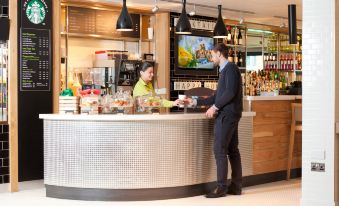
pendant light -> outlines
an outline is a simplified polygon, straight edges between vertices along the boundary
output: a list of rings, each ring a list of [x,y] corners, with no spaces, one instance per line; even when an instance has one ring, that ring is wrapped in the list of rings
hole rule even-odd
[[[129,13],[126,5],[126,0],[123,0],[123,6],[119,17],[117,21],[116,28],[117,31],[133,31],[133,24],[132,19]]]
[[[176,26],[176,30],[175,33],[178,34],[192,34],[192,30],[191,25],[187,16],[186,9],[186,0],[182,0],[182,11]]]
[[[214,26],[213,38],[226,38],[227,36],[227,30],[222,17],[222,5],[218,5],[218,12],[219,12],[217,21],[215,27]]]
[[[289,43],[292,44],[297,44],[297,40],[296,25],[296,6],[295,4],[291,4],[289,5],[288,6],[288,15],[289,37]]]

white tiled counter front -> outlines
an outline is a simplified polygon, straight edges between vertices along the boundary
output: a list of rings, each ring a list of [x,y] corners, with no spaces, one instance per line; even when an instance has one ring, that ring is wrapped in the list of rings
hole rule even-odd
[[[216,180],[216,171],[213,150],[213,119],[206,118],[204,114],[175,114],[153,115],[73,115],[43,114],[39,117],[44,120],[44,177],[47,196],[52,197],[71,199],[100,200],[142,200],[176,198],[203,194],[207,186]],[[244,112],[239,125],[239,145],[242,156],[243,170],[244,175],[252,175],[252,124],[254,112]]]

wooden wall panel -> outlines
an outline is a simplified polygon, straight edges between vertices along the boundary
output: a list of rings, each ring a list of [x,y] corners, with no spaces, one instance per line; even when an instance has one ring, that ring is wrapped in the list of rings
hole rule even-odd
[[[285,170],[287,169],[287,164],[291,119],[291,105],[292,101],[252,101],[252,111],[256,112],[253,123],[253,170],[254,174],[260,174]],[[293,154],[292,168],[301,168],[301,147],[302,141],[301,136],[301,132],[296,132],[294,149]]]
[[[10,183],[9,188],[10,192],[16,192],[19,190],[18,179],[18,77],[18,31],[18,19],[17,15],[18,9],[18,1],[12,0],[9,3],[9,17],[11,21],[10,24],[10,29],[9,52],[9,58],[8,81],[8,113],[9,135],[9,140],[10,176]]]
[[[58,113],[59,111],[59,95],[60,91],[61,73],[61,50],[60,29],[62,24],[61,23],[61,1],[59,0],[53,0],[53,113]]]
[[[169,41],[170,37],[170,14],[168,13],[157,13],[156,15],[155,26],[155,45],[156,43],[155,59],[157,64],[156,69],[156,85],[160,88],[167,88],[167,93],[166,98],[169,99],[170,87],[170,45]]]

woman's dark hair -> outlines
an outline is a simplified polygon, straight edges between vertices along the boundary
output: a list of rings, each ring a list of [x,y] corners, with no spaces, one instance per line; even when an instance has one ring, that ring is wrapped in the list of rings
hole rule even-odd
[[[223,57],[224,56],[226,59],[228,56],[228,49],[225,44],[221,43],[220,43],[216,45],[215,46],[213,49],[214,52],[218,52],[219,51]]]
[[[152,64],[148,62],[144,62],[142,65],[140,70],[139,71],[139,72],[142,71],[144,72],[149,68],[154,66]]]

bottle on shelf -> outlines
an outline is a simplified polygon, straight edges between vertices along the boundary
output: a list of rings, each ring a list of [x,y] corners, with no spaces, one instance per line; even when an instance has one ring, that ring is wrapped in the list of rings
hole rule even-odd
[[[234,45],[238,45],[238,29],[236,26],[234,29]]]
[[[232,48],[229,48],[228,55],[228,61],[230,62],[234,62],[234,53]]]
[[[227,30],[228,34],[227,39],[227,44],[231,44],[232,34],[231,35],[232,31],[231,26],[227,26]]]
[[[297,68],[298,70],[302,70],[302,56],[303,55],[299,54],[297,56]]]
[[[280,68],[281,70],[285,70],[285,57],[282,53],[280,59]]]
[[[239,53],[241,52],[236,53],[238,52],[234,51],[234,62],[237,66],[238,64],[238,53]]]
[[[241,33],[241,29],[239,29],[238,38],[238,43],[239,45],[243,45],[243,38]]]
[[[244,63],[242,62],[244,62],[242,52],[238,52],[238,67],[244,67]]]
[[[231,39],[230,44],[234,45],[235,43],[234,44],[235,34],[234,36],[235,32],[235,28],[232,28],[231,33]]]

